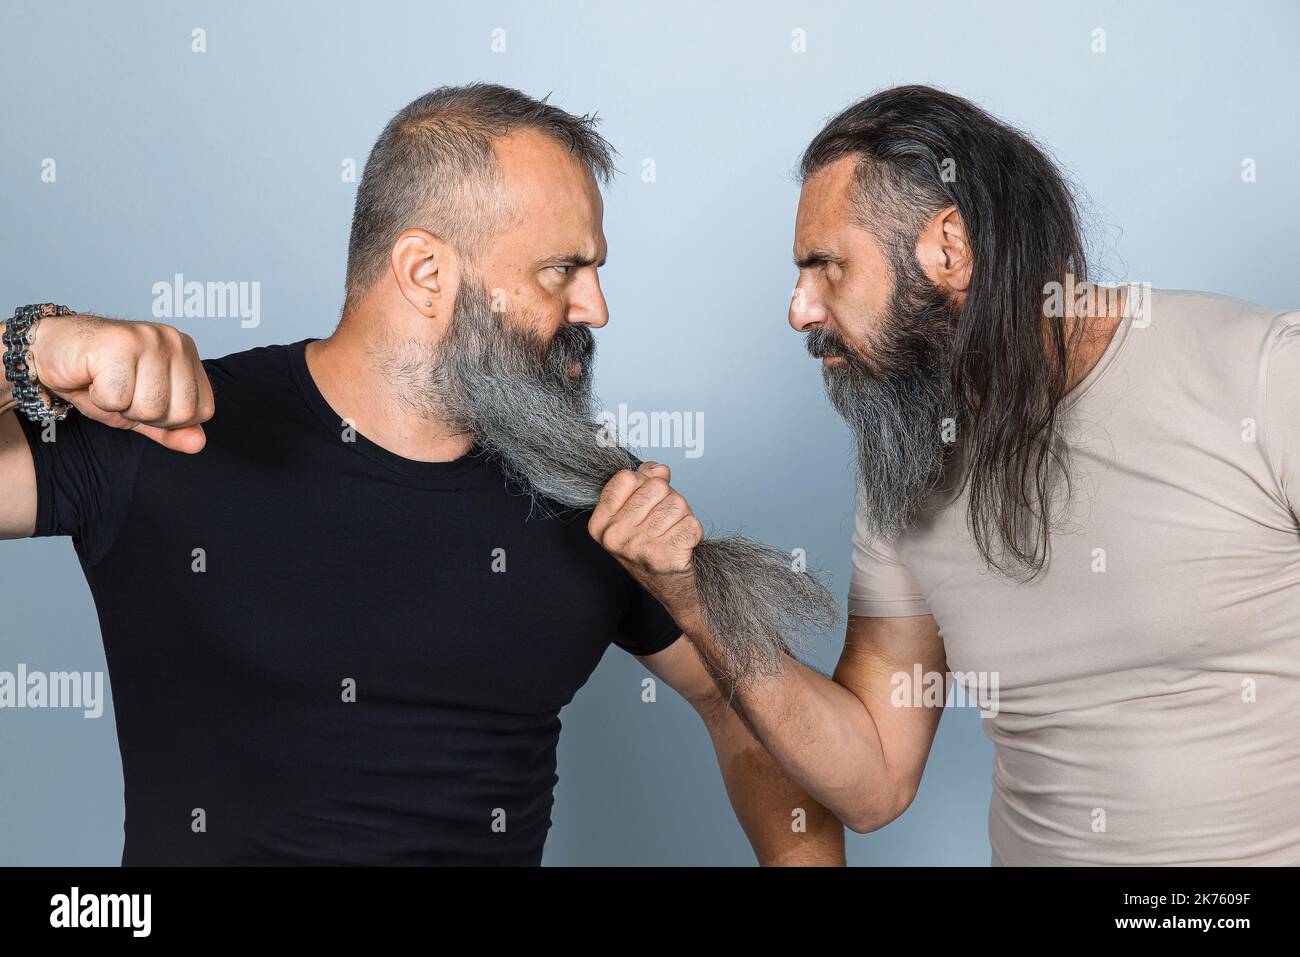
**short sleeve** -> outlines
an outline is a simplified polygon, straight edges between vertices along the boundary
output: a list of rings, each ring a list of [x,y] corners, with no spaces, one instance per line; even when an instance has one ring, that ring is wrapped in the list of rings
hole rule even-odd
[[[930,614],[930,610],[918,586],[891,544],[870,534],[859,512],[853,535],[853,561],[848,600],[848,615],[856,617],[904,617]]]
[[[1300,516],[1300,312],[1290,312],[1278,318],[1276,328],[1270,336],[1269,352],[1266,359],[1262,385],[1263,391],[1264,421],[1261,429],[1265,453],[1281,492],[1293,515]]]
[[[83,561],[93,565],[107,552],[125,520],[138,467],[147,439],[133,432],[109,427],[72,413],[62,421],[33,422],[19,415],[33,458],[37,483],[37,512],[35,537],[71,536]]]
[[[681,636],[682,632],[670,615],[656,599],[628,577],[632,591],[632,597],[621,621],[614,643],[624,650],[636,656],[652,655],[669,647]]]

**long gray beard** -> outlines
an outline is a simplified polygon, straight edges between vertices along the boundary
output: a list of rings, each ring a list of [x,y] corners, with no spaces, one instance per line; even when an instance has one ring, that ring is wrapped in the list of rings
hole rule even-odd
[[[923,278],[905,272],[897,283],[882,326],[881,347],[872,348],[872,361],[863,360],[860,352],[847,347],[836,334],[818,329],[808,336],[807,347],[814,356],[839,355],[845,364],[825,368],[823,375],[828,399],[847,423],[855,440],[861,516],[872,533],[891,540],[913,523],[932,494],[943,485],[956,450],[957,406],[951,384],[951,347],[958,312]]]
[[[455,313],[427,385],[452,423],[475,436],[479,447],[498,461],[509,477],[535,496],[578,509],[594,508],[606,483],[621,469],[636,468],[638,460],[624,448],[611,442],[597,425],[590,382],[594,340],[586,326],[566,326],[547,346],[520,331],[526,324],[493,312],[483,286],[466,282],[459,294]],[[695,549],[692,562],[701,609],[714,638],[715,655],[704,663],[727,691],[759,674],[777,674],[785,656],[807,648],[810,636],[830,630],[839,619],[835,599],[813,573],[797,569],[789,554],[738,535],[703,540]],[[575,381],[565,373],[574,359],[582,361],[582,375]]]

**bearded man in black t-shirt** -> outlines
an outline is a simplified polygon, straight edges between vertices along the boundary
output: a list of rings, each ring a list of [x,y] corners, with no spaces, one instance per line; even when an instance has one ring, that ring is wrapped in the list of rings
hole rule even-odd
[[[568,452],[554,421],[589,406],[594,329],[609,319],[596,272],[606,255],[599,181],[611,173],[610,149],[588,121],[499,86],[440,88],[410,104],[385,128],[368,161],[355,206],[343,317],[332,336],[200,361],[190,338],[166,326],[48,313],[7,343],[47,406],[64,400],[76,409],[65,420],[27,420],[7,397],[0,414],[0,537],[70,535],[98,609],[113,693],[125,788],[124,864],[538,864],[549,827],[561,709],[586,681],[612,641],[695,704],[707,724],[738,817],[763,863],[843,863],[843,828],[776,768],[725,701],[679,625],[589,533],[590,512],[523,486]],[[694,535],[699,524],[682,502],[672,519]],[[640,475],[666,482],[667,468],[647,462]]]

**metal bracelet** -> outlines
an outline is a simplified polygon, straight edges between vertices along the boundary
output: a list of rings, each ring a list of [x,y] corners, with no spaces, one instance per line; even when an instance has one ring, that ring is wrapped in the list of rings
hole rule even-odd
[[[64,316],[74,314],[67,306],[44,303],[17,307],[2,336],[5,349],[3,360],[6,380],[12,384],[12,393],[19,409],[32,421],[63,420],[72,406],[68,402],[52,393],[43,393],[29,358],[32,336],[41,318],[47,315]],[[47,394],[50,401],[44,401]]]

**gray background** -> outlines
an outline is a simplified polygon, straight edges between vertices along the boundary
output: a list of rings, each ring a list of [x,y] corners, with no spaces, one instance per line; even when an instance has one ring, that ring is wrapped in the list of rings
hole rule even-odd
[[[818,370],[786,323],[797,154],[830,113],[878,87],[928,81],[972,98],[1040,137],[1084,188],[1097,259],[1107,276],[1231,294],[1281,308],[1300,305],[1294,260],[1300,194],[1296,51],[1300,9],[1293,3],[1179,3],[745,3],[524,3],[6,4],[0,18],[0,304],[53,300],[112,315],[149,319],[153,283],[173,277],[262,283],[262,326],[243,330],[236,319],[178,320],[207,357],[329,332],[338,315],[354,184],[340,181],[345,158],[359,165],[391,112],[430,87],[482,78],[519,87],[576,112],[598,111],[626,171],[606,198],[610,261],[603,275],[613,321],[600,335],[598,389],[609,407],[704,412],[705,456],[655,450],[708,523],[807,551],[845,595],[853,497],[847,434],[822,399]],[[670,691],[642,704],[640,665],[614,648],[564,716],[557,804],[546,859],[551,864],[744,864],[753,860],[727,803],[707,738],[693,712]],[[73,711],[0,711],[0,864],[116,864],[121,850],[121,777],[111,712],[94,722]],[[974,710],[952,710],[944,717],[918,800],[900,820],[875,834],[848,837],[854,864],[987,864],[986,820],[992,753]],[[67,540],[1,543],[0,670],[104,670],[94,609]],[[207,53],[190,52],[192,28],[207,29]],[[819,662],[832,666],[840,640],[826,637]],[[1242,159],[1257,160],[1258,183],[1241,182]],[[57,183],[40,182],[42,160],[57,160]],[[1090,52],[1094,28],[1106,30],[1106,53]],[[656,161],[657,182],[641,182],[643,159]],[[792,52],[792,30],[806,30],[807,52]],[[493,29],[505,29],[506,53],[491,52]]]

